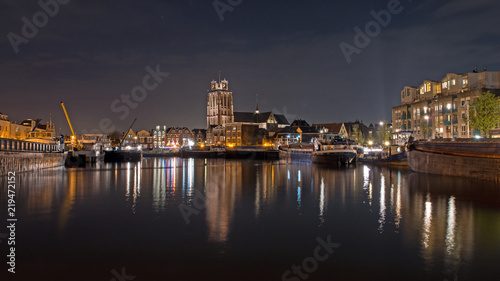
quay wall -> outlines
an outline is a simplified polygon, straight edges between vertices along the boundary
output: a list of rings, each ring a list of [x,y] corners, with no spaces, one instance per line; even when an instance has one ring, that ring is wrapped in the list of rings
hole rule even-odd
[[[41,169],[55,167],[64,165],[64,159],[66,154],[61,151],[59,146],[55,144],[38,143],[20,140],[8,139],[0,139],[0,176],[6,175],[10,172],[18,172],[35,171]]]
[[[14,172],[18,173],[23,172],[40,170],[40,169],[56,167],[64,165],[64,153],[56,153],[34,152],[10,152],[0,151],[0,176],[6,175],[10,172]]]

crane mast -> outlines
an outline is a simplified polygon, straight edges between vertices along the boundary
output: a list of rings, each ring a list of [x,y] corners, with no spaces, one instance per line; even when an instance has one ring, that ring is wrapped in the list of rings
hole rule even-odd
[[[67,120],[72,133],[72,141],[71,139],[72,148],[75,147],[74,141],[75,143],[76,141],[76,147],[78,148],[80,146],[78,142],[77,138],[70,120],[63,102],[61,100],[61,105],[65,114]]]

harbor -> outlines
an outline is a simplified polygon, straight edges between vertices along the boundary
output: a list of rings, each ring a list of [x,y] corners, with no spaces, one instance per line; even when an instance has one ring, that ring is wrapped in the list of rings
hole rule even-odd
[[[31,258],[23,260],[24,266],[31,268],[45,267],[56,261],[70,272],[80,269],[83,262],[86,269],[72,280],[87,280],[100,275],[101,268],[109,269],[124,264],[128,273],[152,280],[164,272],[164,262],[168,264],[173,279],[194,279],[198,276],[214,276],[218,279],[228,279],[236,275],[241,280],[258,280],[263,272],[278,279],[292,265],[311,255],[319,237],[341,244],[316,273],[317,279],[326,279],[334,275],[343,280],[390,280],[395,275],[404,280],[453,280],[457,275],[459,280],[486,279],[495,272],[495,263],[499,257],[500,196],[497,184],[491,181],[410,172],[406,169],[358,164],[340,168],[303,161],[269,160],[170,158],[155,157],[132,163],[104,163],[84,168],[43,169],[36,173],[24,173],[17,175],[23,192],[18,195],[18,215],[24,219],[18,228],[19,254]],[[67,272],[48,266],[45,273],[61,281]],[[17,272],[22,281],[36,278],[37,270]],[[192,206],[187,224],[179,207]],[[352,269],[353,265],[368,269],[361,271]],[[251,265],[262,263],[257,272]],[[6,207],[6,201],[1,201],[0,208]],[[85,228],[87,239],[80,236]],[[5,192],[6,186],[0,185],[0,191]],[[45,243],[39,243],[41,234]]]
[[[245,1],[241,0],[185,1],[85,1],[42,0],[36,1],[2,1],[2,29],[4,36],[0,65],[2,80],[0,110],[0,234],[0,281],[102,281],[227,281],[331,281],[469,281],[499,280],[500,238],[500,47],[500,1],[429,1]]]

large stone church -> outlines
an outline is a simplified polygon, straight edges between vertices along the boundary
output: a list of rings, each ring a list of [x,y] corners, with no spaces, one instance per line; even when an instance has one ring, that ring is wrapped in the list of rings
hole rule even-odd
[[[213,80],[211,83],[211,88],[208,92],[207,97],[207,145],[211,146],[216,145],[226,145],[225,127],[229,125],[235,128],[241,128],[247,126],[252,126],[256,127],[256,131],[263,129],[270,132],[289,125],[284,115],[274,114],[271,112],[258,112],[258,104],[254,112],[233,112],[233,100],[232,91],[229,90],[229,85],[227,79],[217,81]],[[244,142],[240,141],[234,141],[234,143],[239,144]],[[240,137],[245,134],[240,134]]]

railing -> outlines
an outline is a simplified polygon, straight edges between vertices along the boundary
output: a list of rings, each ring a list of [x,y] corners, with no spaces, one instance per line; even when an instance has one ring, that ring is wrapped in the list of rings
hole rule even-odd
[[[0,139],[0,151],[15,152],[63,152],[59,149],[59,145],[54,144],[50,144],[31,142],[19,140],[9,139]]]

